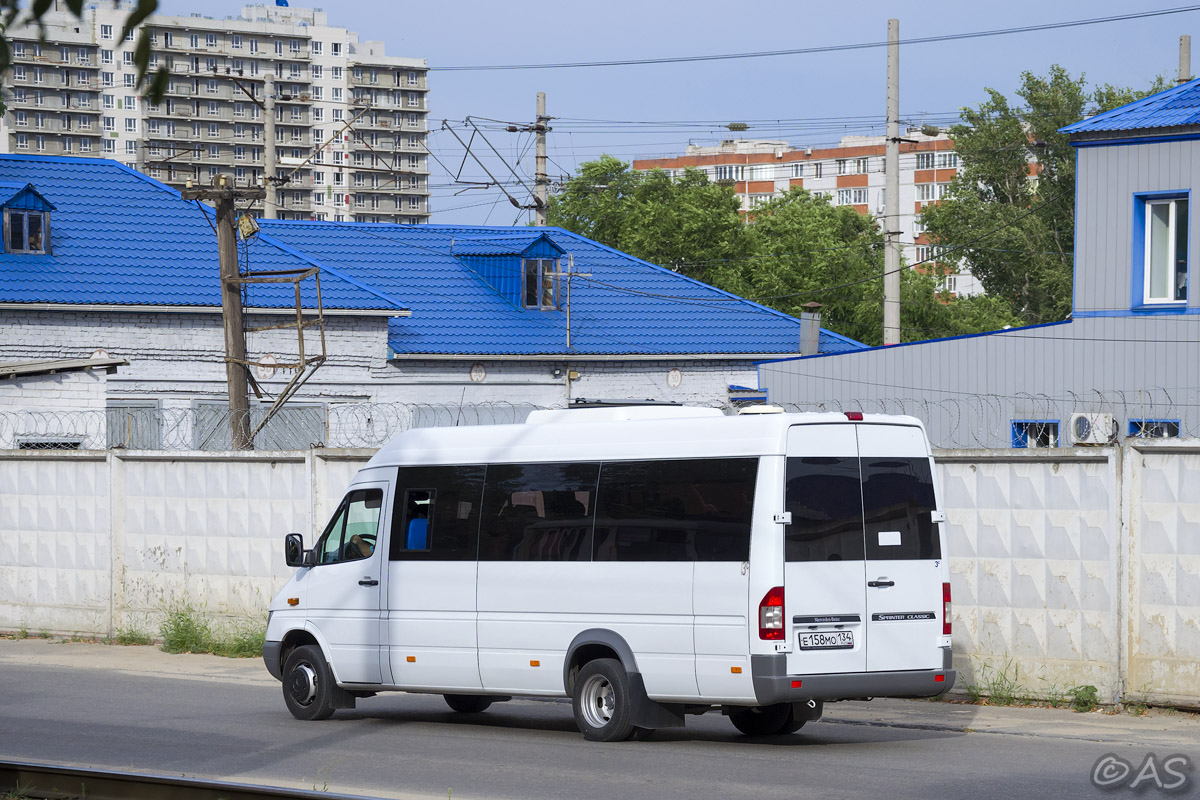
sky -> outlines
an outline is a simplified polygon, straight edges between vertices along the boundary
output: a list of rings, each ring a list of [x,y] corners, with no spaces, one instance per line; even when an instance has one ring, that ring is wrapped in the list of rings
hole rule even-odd
[[[464,150],[441,126],[444,119],[460,126],[467,116],[527,124],[534,120],[536,92],[546,91],[552,130],[548,136],[551,178],[567,177],[581,163],[607,153],[625,159],[682,154],[688,143],[713,144],[732,135],[720,124],[754,120],[742,138],[784,139],[797,146],[835,144],[843,134],[882,134],[885,104],[886,54],[884,48],[751,59],[658,65],[492,71],[436,71],[446,66],[570,62],[716,54],[885,41],[889,17],[900,19],[900,39],[979,31],[1182,7],[1186,0],[1064,2],[1052,0],[882,2],[878,0],[824,3],[769,0],[664,2],[660,0],[607,0],[601,3],[527,1],[518,3],[471,0],[412,3],[343,0],[326,8],[330,23],[357,31],[362,39],[383,40],[390,55],[426,58],[429,65],[429,149],[455,173]],[[1179,14],[1066,29],[900,47],[900,103],[902,120],[948,124],[959,108],[980,103],[988,86],[1012,97],[1024,70],[1044,75],[1053,63],[1095,82],[1142,87],[1159,75],[1176,77],[1180,34],[1197,34],[1195,63],[1200,71],[1200,9]],[[527,219],[496,189],[466,189],[435,162],[431,164],[432,223],[512,225]],[[529,133],[506,133],[493,124],[486,137],[530,186],[534,151]],[[236,15],[244,4],[233,0],[159,0],[162,14]],[[511,179],[498,158],[485,159],[493,173]],[[469,162],[460,177],[482,179],[482,170]],[[511,191],[524,203],[529,193],[514,184]]]

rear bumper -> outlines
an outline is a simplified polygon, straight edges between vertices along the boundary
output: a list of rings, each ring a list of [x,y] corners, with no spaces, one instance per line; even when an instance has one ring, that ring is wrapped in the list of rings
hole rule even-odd
[[[788,675],[786,669],[786,656],[781,654],[751,656],[752,678],[757,701],[761,706],[786,702],[793,703],[808,700],[832,700],[875,697],[933,697],[943,694],[951,689],[956,679],[956,671],[950,668],[926,670],[803,675]]]
[[[282,642],[276,641],[264,641],[262,650],[264,662],[269,673],[277,680],[282,680],[282,666],[279,659]]]

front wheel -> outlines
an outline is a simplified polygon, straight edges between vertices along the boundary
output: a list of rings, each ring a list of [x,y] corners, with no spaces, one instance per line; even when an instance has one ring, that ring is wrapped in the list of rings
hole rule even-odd
[[[633,734],[632,710],[627,675],[621,663],[614,659],[597,659],[587,663],[581,668],[574,684],[573,699],[574,716],[577,726],[587,740],[608,742],[625,740]]]
[[[481,695],[444,694],[444,700],[452,710],[462,713],[477,713],[485,711],[493,702],[493,698]]]
[[[323,720],[331,716],[334,710],[333,700],[334,684],[332,673],[319,647],[311,644],[295,648],[286,658],[283,673],[283,692],[285,703],[289,711],[295,718],[306,721]]]
[[[792,704],[785,703],[766,706],[740,709],[729,714],[730,721],[742,733],[749,736],[761,736],[794,732],[804,725],[804,720],[795,721]]]

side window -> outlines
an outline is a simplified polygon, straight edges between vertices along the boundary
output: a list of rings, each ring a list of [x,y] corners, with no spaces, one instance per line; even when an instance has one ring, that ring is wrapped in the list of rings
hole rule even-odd
[[[863,498],[857,457],[792,457],[787,460],[785,491],[785,509],[792,515],[792,523],[785,528],[785,560],[791,562],[855,560],[864,559],[863,522]]]
[[[482,465],[443,467],[400,467],[397,476],[395,507],[393,511],[390,560],[472,560],[476,559],[480,513],[485,471]]]
[[[866,555],[868,560],[941,559],[939,538],[930,513],[936,508],[930,463],[927,458],[878,458],[864,457],[861,461],[866,538]]]
[[[597,513],[594,556],[596,561],[746,561],[749,557],[749,542],[758,459],[744,458],[615,463],[602,465]]]
[[[567,464],[492,465],[488,467],[484,498],[479,559],[483,561],[559,561],[590,560],[599,464]]]
[[[353,490],[343,501],[314,548],[318,564],[338,563],[366,558],[373,553],[377,538],[382,501],[382,490],[378,489]]]

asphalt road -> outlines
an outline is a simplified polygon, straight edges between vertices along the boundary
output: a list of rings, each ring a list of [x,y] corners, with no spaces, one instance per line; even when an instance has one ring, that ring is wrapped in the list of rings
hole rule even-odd
[[[565,702],[521,700],[496,705],[481,715],[451,713],[439,697],[395,694],[359,701],[359,707],[318,723],[296,721],[285,711],[278,684],[249,664],[178,673],[109,667],[99,656],[35,661],[2,658],[6,643],[0,641],[0,757],[196,776],[393,797],[496,798],[823,798],[1068,798],[1102,796],[1088,780],[1094,763],[1108,752],[1138,762],[1146,752],[1199,752],[1195,727],[1148,726],[1140,736],[1138,722],[1032,709],[1006,709],[995,719],[976,707],[936,703],[846,703],[827,706],[826,718],[791,736],[742,738],[720,714],[690,717],[686,729],[659,731],[651,741],[600,745],[582,740]],[[1125,789],[1102,795],[1135,797]]]

